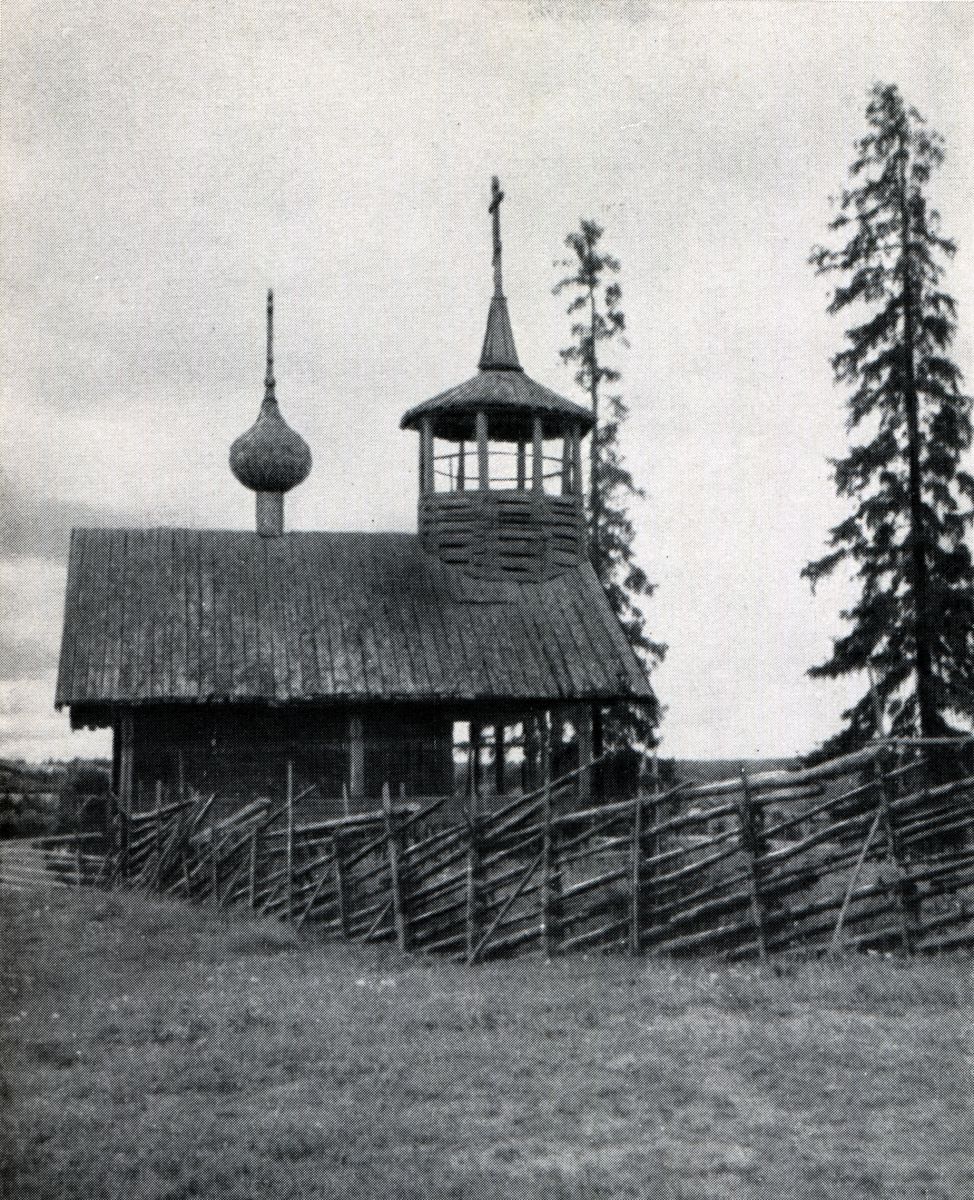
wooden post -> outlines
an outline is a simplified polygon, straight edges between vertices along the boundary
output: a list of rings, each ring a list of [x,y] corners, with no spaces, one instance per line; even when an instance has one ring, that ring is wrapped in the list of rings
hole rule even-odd
[[[157,780],[155,787],[155,810],[154,831],[155,843],[156,877],[158,883],[161,864],[163,835],[162,830],[162,819],[161,814],[163,794],[162,780]]]
[[[293,920],[294,898],[294,799],[293,776],[293,760],[289,758],[287,762],[286,801],[286,869],[287,903],[286,908],[287,918],[289,922]]]
[[[638,956],[641,952],[642,941],[641,920],[642,886],[642,859],[643,795],[641,783],[637,788],[634,803],[631,866],[630,929],[629,948],[630,956]]]
[[[466,450],[465,441],[461,440],[458,444],[458,457],[456,481],[456,491],[461,492],[466,491]]]
[[[537,493],[542,493],[544,489],[543,435],[542,422],[540,417],[535,416],[533,420],[532,459],[532,490]]]
[[[763,960],[767,958],[767,939],[765,923],[765,912],[760,890],[760,881],[759,870],[755,861],[762,849],[758,829],[758,816],[753,801],[744,768],[741,767],[741,795],[738,804],[738,812],[740,832],[739,837],[740,845],[747,858],[750,877],[751,898],[750,903],[752,920],[756,931],[759,957]]]
[[[435,476],[434,449],[431,422],[429,417],[422,417],[420,427],[420,462],[421,490],[424,495],[435,491]]]
[[[644,749],[637,788],[637,796],[641,809],[639,829],[639,846],[640,856],[638,880],[638,953],[642,953],[645,942],[645,930],[653,924],[655,917],[653,910],[654,894],[652,873],[646,874],[645,859],[655,859],[662,852],[662,839],[659,833],[649,835],[647,843],[647,828],[652,829],[658,825],[661,817],[660,810],[661,789],[658,757],[654,749],[651,755]],[[649,767],[649,804],[646,803],[645,788],[647,760]]]
[[[572,494],[572,467],[571,444],[570,437],[566,434],[563,439],[562,458],[561,491],[563,498]]]
[[[177,783],[177,799],[181,804],[185,802],[187,791],[184,752],[179,748],[176,755]],[[184,843],[181,850],[182,871],[184,883],[188,874],[187,851]],[[182,810],[177,819],[180,823],[184,820],[185,814]],[[188,884],[186,884],[186,893],[188,898]],[[177,835],[181,839],[181,835]]]
[[[362,717],[358,715],[352,715],[349,720],[349,795],[354,800],[361,799],[365,793],[364,744],[364,730]]]
[[[476,431],[478,462],[478,485],[480,490],[485,491],[490,488],[488,437],[487,416],[485,412],[479,410],[476,414]]]
[[[182,849],[181,858],[183,895],[186,900],[190,899],[191,895],[191,883],[189,871],[189,856],[188,845],[184,829],[182,840]]]
[[[419,445],[419,487],[420,495],[425,494],[426,490],[427,439],[426,432],[428,428],[428,419],[421,420],[419,430],[420,434]]]
[[[82,886],[84,871],[82,853],[81,830],[81,812],[79,808],[77,796],[75,794],[72,804],[75,839],[75,883],[78,887]]]
[[[866,857],[874,839],[882,818],[882,808],[878,807],[872,824],[867,834],[848,880],[834,931],[826,956],[834,955],[839,949],[842,943],[842,936],[845,919]]]
[[[347,882],[347,878],[343,858],[343,839],[337,830],[333,835],[337,899],[340,930],[343,938],[348,939],[350,935]]]
[[[572,493],[581,497],[583,489],[582,478],[580,436],[578,424],[572,426],[570,434],[573,481]]]
[[[552,819],[551,764],[550,736],[542,739],[542,754],[544,778],[543,791],[543,823],[541,899],[542,906],[541,927],[543,947],[546,958],[552,958],[555,952],[554,909],[554,857]]]
[[[874,769],[878,792],[880,825],[883,830],[886,856],[894,874],[894,903],[899,927],[901,947],[904,953],[908,955],[912,953],[912,938],[905,892],[905,875],[902,850],[895,826],[893,811],[891,807],[884,769],[884,756],[881,752],[875,759]]]
[[[479,794],[482,785],[482,764],[481,760],[482,738],[482,726],[479,721],[471,720],[469,724],[469,759],[473,776],[474,786]]]
[[[912,953],[912,941],[904,892],[902,857],[885,779],[883,754],[881,750],[874,761],[874,774],[878,791],[878,820],[884,836],[886,857],[894,872],[894,899],[900,930],[901,947],[906,954]],[[884,706],[880,697],[875,673],[871,662],[866,666],[874,712],[875,731],[877,738],[883,739],[887,734]]]
[[[561,773],[563,767],[562,756],[565,738],[565,726],[566,716],[563,708],[560,706],[550,709],[544,727],[544,735],[548,749],[548,771],[550,775],[555,776]]]
[[[440,730],[437,740],[438,757],[439,761],[437,773],[437,790],[439,794],[448,795],[453,795],[455,790],[455,777],[452,717],[447,714],[442,714]]]
[[[252,910],[255,905],[259,829],[255,824],[250,834],[248,882],[248,907]]]
[[[526,490],[526,444],[523,439],[519,439],[517,443],[516,458],[516,484],[517,490],[522,491]]]
[[[402,953],[408,950],[408,931],[400,871],[401,865],[401,843],[398,823],[394,816],[389,786],[387,782],[383,784],[382,805],[385,824],[386,842],[391,884],[394,926],[397,950]]]
[[[494,753],[495,795],[500,796],[505,794],[506,783],[505,778],[505,728],[503,723],[494,723]]]
[[[211,887],[211,903],[219,904],[219,880],[216,832],[216,806],[214,802],[210,810],[209,833],[210,879]]]
[[[479,872],[479,820],[477,778],[475,758],[473,752],[473,724],[471,721],[471,756],[469,762],[469,780],[467,818],[467,834],[468,838],[466,872],[465,948],[467,963],[473,963],[478,942],[479,922],[477,887],[477,879]]]
[[[117,713],[113,712],[112,737],[112,753],[109,792],[117,801],[121,788],[121,723],[118,718]]]
[[[537,718],[534,714],[524,717],[523,727],[524,733],[524,767],[526,777],[524,781],[523,790],[528,791],[534,789],[538,783],[538,725]]]
[[[575,727],[578,750],[578,768],[588,768],[581,770],[578,779],[578,799],[584,805],[590,799],[592,792],[592,771],[591,764],[593,756],[592,742],[591,710],[588,705],[576,705],[573,711],[572,720]]]
[[[121,729],[119,808],[120,822],[120,875],[123,880],[128,877],[128,862],[133,802],[134,752],[134,730],[132,713],[128,712],[122,716]]]

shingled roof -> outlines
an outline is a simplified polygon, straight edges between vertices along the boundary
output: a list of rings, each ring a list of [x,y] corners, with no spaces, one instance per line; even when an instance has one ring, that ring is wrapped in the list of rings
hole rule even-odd
[[[472,437],[474,415],[479,411],[503,417],[507,412],[529,412],[542,418],[545,436],[558,436],[568,422],[577,424],[583,433],[593,428],[594,420],[589,410],[561,396],[533,380],[520,370],[481,370],[475,377],[411,408],[400,421],[403,429],[417,429],[424,415],[435,418],[437,436]]]
[[[265,702],[484,699],[573,699],[650,698],[652,691],[588,563],[545,583],[475,583],[422,550],[414,534],[293,532],[267,539],[251,531],[162,529],[81,529],[73,531],[56,703],[58,707],[205,701]]]

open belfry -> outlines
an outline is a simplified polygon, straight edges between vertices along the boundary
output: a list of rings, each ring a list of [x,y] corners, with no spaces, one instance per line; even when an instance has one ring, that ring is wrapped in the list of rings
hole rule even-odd
[[[502,283],[499,186],[494,179],[492,198],[493,288],[479,369],[471,379],[409,409],[400,423],[419,440],[418,533],[343,533],[286,529],[283,498],[311,473],[311,450],[281,415],[274,376],[272,296],[268,296],[266,389],[257,421],[230,449],[230,466],[237,479],[256,494],[256,525],[250,530],[167,528],[73,530],[56,705],[69,708],[73,727],[113,729],[113,788],[122,808],[135,812],[186,788],[237,800],[280,796],[286,787],[319,813],[373,807],[384,786],[405,797],[442,796],[472,785],[486,796],[532,786],[548,758],[565,770],[592,758],[592,711],[617,702],[650,703],[653,693],[587,558],[581,444],[593,425],[591,413],[532,380],[520,366]]]

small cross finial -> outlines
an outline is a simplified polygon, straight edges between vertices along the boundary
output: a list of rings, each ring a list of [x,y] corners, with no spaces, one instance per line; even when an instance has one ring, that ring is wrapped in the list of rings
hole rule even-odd
[[[505,194],[501,191],[498,176],[493,176],[492,181],[492,198],[488,210],[492,215],[493,237],[493,255],[494,295],[502,296],[501,248],[500,229],[500,206]]]
[[[265,398],[274,399],[275,383],[273,369],[273,290],[269,288],[267,298],[267,341],[265,387]]]
[[[494,290],[488,315],[487,327],[479,365],[482,370],[521,370],[517,357],[506,302],[503,293],[501,264],[500,207],[505,195],[501,190],[498,178],[493,176],[491,188],[491,201],[488,210],[492,218],[493,240],[493,266]]]

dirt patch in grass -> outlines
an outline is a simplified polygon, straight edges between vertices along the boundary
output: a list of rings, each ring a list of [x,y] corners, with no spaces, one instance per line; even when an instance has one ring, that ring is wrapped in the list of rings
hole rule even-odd
[[[3,972],[2,1013],[6,1140],[0,1172],[10,1196],[69,1200],[315,1198],[651,1197],[656,1200],[859,1198],[952,1200],[973,1194],[974,975],[970,960],[901,962],[877,958],[784,967],[728,967],[580,956],[549,963],[526,959],[472,969],[301,938],[279,925],[129,897],[69,894],[40,902],[0,899]]]

